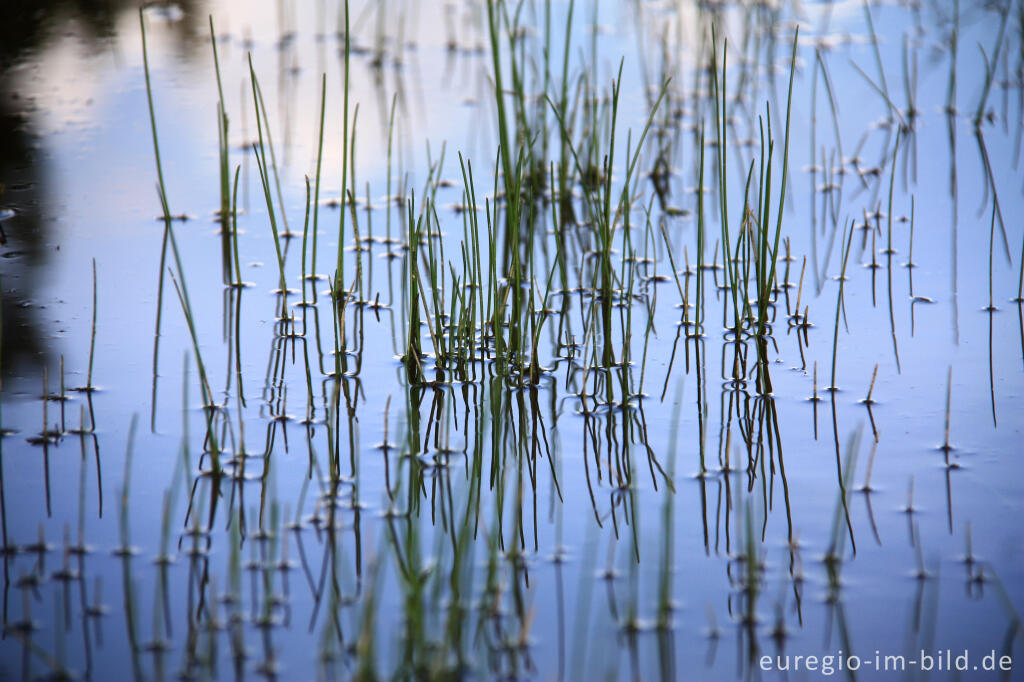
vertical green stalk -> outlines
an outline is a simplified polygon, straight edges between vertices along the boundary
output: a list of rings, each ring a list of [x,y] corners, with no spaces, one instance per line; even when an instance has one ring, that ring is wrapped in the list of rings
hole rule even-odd
[[[773,287],[776,269],[778,248],[780,239],[788,177],[788,161],[793,83],[796,66],[796,55],[799,32],[798,26],[794,34],[791,58],[791,69],[788,87],[787,105],[783,157],[782,177],[776,223],[776,228],[770,261],[770,271],[762,295],[759,313],[759,332],[763,335],[765,322],[767,314],[767,299]]]
[[[250,55],[249,60],[249,68],[252,87],[258,134],[258,145],[253,145],[258,169],[267,207],[269,219],[271,226],[279,269],[279,286],[283,297],[287,297],[287,285],[284,266],[284,261],[269,182],[269,171],[263,137],[263,124],[265,120],[266,111],[262,104],[262,99],[259,93],[259,86]],[[285,316],[285,311],[282,307],[281,316]]]
[[[713,93],[715,100],[715,118],[716,124],[719,185],[719,197],[723,250],[725,285],[730,290],[734,313],[734,323],[737,333],[740,327],[740,310],[738,304],[737,280],[733,269],[732,250],[729,232],[728,208],[727,147],[726,141],[727,133],[727,114],[726,77],[728,40],[724,42],[721,73],[721,79],[719,79],[717,52],[717,36],[714,26],[712,26],[712,56],[711,60]]]
[[[313,204],[312,245],[310,272],[309,277],[312,283],[312,300],[316,301],[316,279],[318,219],[319,199],[323,144],[325,111],[326,91],[326,73],[322,74],[321,101],[319,127],[317,158]]]
[[[350,37],[349,1],[345,0],[344,6],[345,26],[344,77],[343,107],[342,175],[338,240],[337,251],[337,260],[335,278],[335,305],[337,305],[337,296],[344,295],[344,255],[346,208],[346,190],[348,182],[349,160],[348,154],[349,122],[350,61],[350,52],[351,48]]]
[[[704,124],[702,120],[700,129],[699,146],[699,160],[697,186],[697,200],[698,204],[697,221],[697,240],[696,301],[694,336],[699,337],[703,332],[704,306],[704,292],[703,288],[704,270],[705,228],[704,195],[704,162],[705,140]]]
[[[97,319],[97,312],[98,308],[97,303],[98,299],[97,290],[97,278],[96,261],[94,257],[92,260],[92,285],[93,283],[92,312],[89,358],[87,375],[86,390],[91,392],[94,388],[92,382],[95,346]],[[94,427],[94,423],[90,426]]]
[[[229,143],[228,138],[229,123],[224,100],[216,37],[212,15],[209,15],[209,27],[216,75],[218,94],[218,127],[220,188],[221,202],[219,216],[222,226],[226,225],[229,213],[230,205]]]
[[[163,217],[164,227],[158,277],[158,289],[153,356],[153,384],[151,402],[151,429],[155,431],[157,380],[158,374],[159,343],[162,318],[162,302],[164,286],[164,278],[168,241],[171,228],[171,220],[166,201],[162,200]],[[143,59],[147,99],[160,197],[166,199],[166,193],[159,147],[150,75],[143,8],[139,8],[139,18],[143,51]]]
[[[837,299],[834,329],[832,361],[831,378],[831,384],[828,390],[834,392],[838,390],[835,382],[836,373],[838,338],[839,320],[843,304],[845,276],[853,233],[853,228],[849,224],[843,228],[846,244],[842,260],[841,271]]]
[[[235,169],[231,199],[231,212],[232,246],[236,280],[234,285],[239,288],[244,286],[240,264],[238,248],[237,202],[239,174],[241,167],[239,164]]]

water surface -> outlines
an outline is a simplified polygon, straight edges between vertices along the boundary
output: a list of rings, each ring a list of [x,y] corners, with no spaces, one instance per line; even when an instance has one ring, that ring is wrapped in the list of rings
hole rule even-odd
[[[157,3],[144,10],[153,101],[172,230],[180,259],[165,247],[137,8],[109,2],[103,9],[53,2],[34,10],[5,10],[10,40],[1,40],[3,676],[776,679],[758,666],[762,655],[902,656],[968,650],[973,666],[989,653],[1018,657],[1024,554],[1021,392],[1021,3],[522,3],[515,55],[501,37],[499,51],[506,91],[514,55],[529,106],[524,115],[556,181],[537,191],[518,246],[507,252],[499,134],[486,4],[353,3],[350,9],[349,133],[354,129],[354,162],[345,172],[358,204],[347,214],[338,274],[345,82],[344,4]],[[728,127],[725,135],[730,243],[736,248],[744,213],[744,187],[756,217],[762,122],[773,126],[772,237],[779,204],[789,76],[794,63],[787,183],[765,365],[749,324],[737,340],[724,262],[711,58],[724,53]],[[484,283],[493,264],[511,330],[510,253],[520,253],[521,324],[535,323],[540,372],[524,377],[493,349],[493,326],[475,330],[488,357],[434,372],[436,336],[452,330],[434,307],[426,262],[442,264],[444,314],[466,282],[470,201],[458,155],[472,164]],[[664,82],[665,90],[631,179],[629,212],[617,215],[610,257],[616,280],[610,299],[594,292],[600,278],[598,224],[574,163],[568,163],[576,225],[549,199],[556,184],[562,158],[558,118],[539,94],[558,102],[567,52],[571,140],[598,175],[608,150],[612,80],[622,71],[613,162],[613,201],[618,202],[627,166]],[[238,167],[238,264],[218,216],[218,89],[208,23],[214,17],[226,109],[230,174]],[[400,359],[408,350],[409,217],[429,220],[420,248],[422,381]],[[289,295],[280,296],[277,249],[252,144],[259,139],[248,58],[258,76],[278,175],[268,177]],[[315,183],[322,74],[327,91],[314,272],[304,177]],[[704,263],[697,271],[698,162],[705,132]],[[186,286],[196,345],[175,287]],[[845,229],[853,232],[839,307]],[[199,358],[216,408],[204,410]],[[89,390],[95,264],[96,330]]]

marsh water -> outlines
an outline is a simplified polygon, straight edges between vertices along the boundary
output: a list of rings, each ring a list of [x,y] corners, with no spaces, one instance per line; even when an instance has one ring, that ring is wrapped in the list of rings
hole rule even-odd
[[[0,479],[4,554],[0,678],[267,678],[810,679],[817,678],[1020,679],[1024,598],[1024,319],[1020,305],[1024,201],[1024,2],[575,2],[386,2],[193,0],[171,3],[21,3],[0,7],[0,278],[2,315]],[[970,656],[962,670],[946,670],[946,652]]]

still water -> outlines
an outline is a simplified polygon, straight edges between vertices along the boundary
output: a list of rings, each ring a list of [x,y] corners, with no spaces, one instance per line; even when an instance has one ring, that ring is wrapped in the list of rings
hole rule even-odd
[[[1024,326],[1021,308],[1024,7],[1021,2],[540,2],[352,2],[341,2],[152,2],[141,12],[167,211],[162,208],[139,13],[135,4],[45,2],[0,9],[0,280],[3,294],[0,416],[4,566],[0,678],[267,678],[812,679],[822,674],[873,680],[888,655],[904,661],[899,677],[1016,680],[1024,635],[1024,464],[1021,459]]]

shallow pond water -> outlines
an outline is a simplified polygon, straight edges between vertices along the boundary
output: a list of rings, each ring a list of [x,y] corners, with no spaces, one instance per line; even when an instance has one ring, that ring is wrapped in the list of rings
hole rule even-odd
[[[344,1],[151,3],[140,13],[130,2],[7,9],[0,50],[0,285],[3,297],[0,468],[4,561],[0,677],[538,678],[731,679],[893,676],[927,679],[1017,679],[1024,634],[1024,464],[1021,460],[1024,324],[1020,301],[1023,232],[1024,2],[779,2],[352,2]]]

